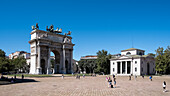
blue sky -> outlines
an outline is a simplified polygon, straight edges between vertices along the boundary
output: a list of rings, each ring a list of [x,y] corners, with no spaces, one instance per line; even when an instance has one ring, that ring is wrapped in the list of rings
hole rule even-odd
[[[109,53],[114,54],[120,53],[121,50],[131,48],[132,46],[132,38],[135,49],[136,48],[142,49],[146,50],[146,54],[149,53],[155,53],[155,51],[159,46],[166,48],[170,43],[170,0],[38,0],[1,0],[0,3],[0,48],[6,52],[6,56],[15,51],[25,51],[30,52],[30,46],[28,42],[30,39],[31,26],[39,22],[40,29],[45,30],[46,26],[53,24],[55,28],[58,27],[62,28],[64,32],[70,30],[72,31],[73,43],[75,44],[74,51],[73,55],[74,59],[79,60],[81,56],[90,55],[95,55],[97,51],[103,49],[108,51]]]

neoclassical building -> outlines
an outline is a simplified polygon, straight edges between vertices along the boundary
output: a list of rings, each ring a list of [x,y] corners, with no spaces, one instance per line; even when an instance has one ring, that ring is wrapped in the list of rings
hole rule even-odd
[[[51,67],[51,62],[50,55],[52,51],[54,53],[55,61],[54,67],[54,71],[53,73],[72,73],[73,71],[73,66],[72,62],[73,56],[73,48],[74,44],[72,42],[72,37],[71,37],[67,35],[68,34],[70,35],[71,32],[67,33],[67,34],[63,35],[61,33],[62,30],[53,30],[53,25],[50,30],[47,27],[47,31],[39,30],[38,24],[36,25],[38,28],[34,28],[34,25],[33,27],[33,31],[29,34],[31,34],[31,40],[29,41],[31,50],[31,61],[30,70],[30,74],[51,74],[52,72]],[[48,31],[49,30],[51,31]]]
[[[116,57],[112,57],[110,60],[110,74],[121,75],[149,75],[155,74],[155,61],[154,57],[148,55],[144,55],[144,52],[146,51],[134,48],[129,48],[131,49],[122,50],[121,52],[121,56]]]

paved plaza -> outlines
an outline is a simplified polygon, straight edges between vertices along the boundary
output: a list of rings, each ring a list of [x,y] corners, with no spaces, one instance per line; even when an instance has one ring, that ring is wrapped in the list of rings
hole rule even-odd
[[[0,85],[0,96],[170,96],[170,89],[169,91],[170,85],[170,76],[155,76],[153,77],[153,81],[149,81],[148,77],[145,77],[143,80],[142,77],[138,77],[136,81],[132,78],[132,80],[131,81],[127,80],[130,78],[126,77],[116,77],[117,79],[117,88],[108,88],[107,83],[104,76],[91,77],[87,77],[78,79],[75,79],[75,77],[66,77],[63,79],[60,77],[56,77],[36,78],[28,78],[28,77],[25,79],[33,79],[38,82],[17,83],[16,84]],[[162,92],[162,82],[165,80],[167,83],[167,92]]]

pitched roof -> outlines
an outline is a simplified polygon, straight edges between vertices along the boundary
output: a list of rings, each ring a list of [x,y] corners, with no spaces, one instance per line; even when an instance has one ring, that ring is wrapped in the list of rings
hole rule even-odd
[[[144,50],[143,50],[135,48],[129,48],[131,49],[121,50],[121,52],[134,50],[146,51]]]

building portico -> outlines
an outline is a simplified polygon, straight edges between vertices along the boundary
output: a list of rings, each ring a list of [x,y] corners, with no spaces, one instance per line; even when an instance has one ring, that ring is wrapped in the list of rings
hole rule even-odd
[[[110,70],[110,74],[123,75],[144,75],[155,74],[155,61],[153,57],[146,55],[144,55],[144,51],[142,50],[137,49],[133,48],[127,50],[123,51],[125,50],[122,51],[123,55],[116,57],[112,57],[110,60],[110,64],[111,68]],[[131,54],[131,50],[133,54],[132,56]]]

